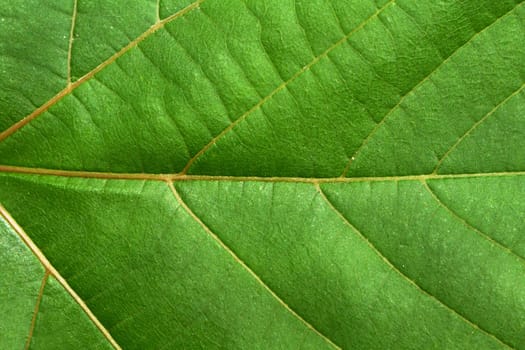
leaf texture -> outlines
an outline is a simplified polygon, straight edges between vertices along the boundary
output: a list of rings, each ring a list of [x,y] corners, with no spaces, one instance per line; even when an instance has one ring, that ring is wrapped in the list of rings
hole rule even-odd
[[[525,7],[522,1],[395,0],[339,1],[174,1],[111,2],[72,0],[53,3],[22,1],[0,4],[0,178],[0,313],[0,345],[4,348],[59,349],[83,348],[166,349],[176,348],[277,349],[525,349]]]

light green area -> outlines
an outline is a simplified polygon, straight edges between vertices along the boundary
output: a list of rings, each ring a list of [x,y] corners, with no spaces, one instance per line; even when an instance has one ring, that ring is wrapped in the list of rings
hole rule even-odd
[[[522,0],[264,0],[204,0],[197,5],[189,0],[16,2],[0,3],[0,130],[6,130],[66,87],[69,66],[73,82],[88,73],[88,78],[22,128],[0,140],[0,167],[9,166],[84,171],[76,177],[0,172],[0,201],[123,349],[319,349],[337,346],[347,349],[525,349],[525,6]],[[44,272],[39,262],[5,221],[0,221],[0,348],[24,348]],[[53,277],[49,279],[42,298],[31,343],[33,349],[66,349],[111,346],[81,308]],[[207,176],[172,182],[190,211],[177,200],[165,181],[93,179],[88,172],[112,173],[98,176],[115,176],[119,173],[176,173],[185,169],[191,175]],[[114,61],[106,60],[166,17],[171,19]],[[68,53],[75,3],[76,12],[70,63]],[[263,181],[238,176],[275,177]],[[105,68],[89,76],[102,63]]]
[[[107,340],[76,302],[57,281],[54,277],[49,277],[45,286],[44,292],[39,307],[31,342],[30,349],[114,349]]]
[[[31,323],[44,273],[44,269],[41,264],[6,221],[0,215],[0,343],[2,348],[9,349],[23,349],[30,332]]]

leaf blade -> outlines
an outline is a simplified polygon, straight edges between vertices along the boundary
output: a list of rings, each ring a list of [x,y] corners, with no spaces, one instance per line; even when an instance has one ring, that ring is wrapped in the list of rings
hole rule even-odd
[[[28,108],[18,98],[28,91],[55,95],[53,81],[38,87],[38,78],[10,94],[8,84],[0,92],[0,107],[16,116],[12,120],[0,114],[1,123],[12,126],[0,134],[0,198],[23,228],[10,218],[11,228],[27,232],[24,241],[50,273],[49,279],[29,275],[42,288],[20,293],[20,299],[32,295],[39,305],[30,325],[30,345],[38,348],[109,344],[114,347],[299,348],[525,348],[523,228],[524,152],[523,49],[525,9],[521,0],[489,1],[380,0],[339,2],[325,1],[219,1],[153,0],[129,6],[120,1],[110,4],[71,2],[72,8],[49,17],[64,20],[49,33],[59,33],[69,21],[66,49],[42,56],[60,68],[67,87],[18,122]],[[0,56],[0,74],[25,73],[24,63],[7,66],[16,36],[8,36]],[[102,331],[55,341],[63,328],[71,334],[96,327]],[[15,268],[17,259],[9,248],[4,255]],[[36,17],[31,29],[46,25]],[[62,306],[70,310],[63,316],[56,311]],[[7,28],[16,33],[16,22]],[[9,237],[9,226],[0,238]]]

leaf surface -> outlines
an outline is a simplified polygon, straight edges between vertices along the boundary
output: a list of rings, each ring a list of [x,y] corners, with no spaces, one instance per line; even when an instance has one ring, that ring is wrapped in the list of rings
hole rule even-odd
[[[0,194],[1,298],[0,343],[12,348],[56,349],[83,348],[220,348],[525,349],[525,46],[525,8],[522,1],[393,0],[359,1],[199,1],[87,2],[75,0],[46,4],[31,1],[0,4],[0,78]]]

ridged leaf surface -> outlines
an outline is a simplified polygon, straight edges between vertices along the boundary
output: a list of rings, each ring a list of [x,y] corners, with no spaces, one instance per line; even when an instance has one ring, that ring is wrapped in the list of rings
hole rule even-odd
[[[0,348],[11,349],[202,349],[525,349],[525,7],[521,0],[349,0],[182,1],[178,0],[122,1],[18,1],[0,3]]]

